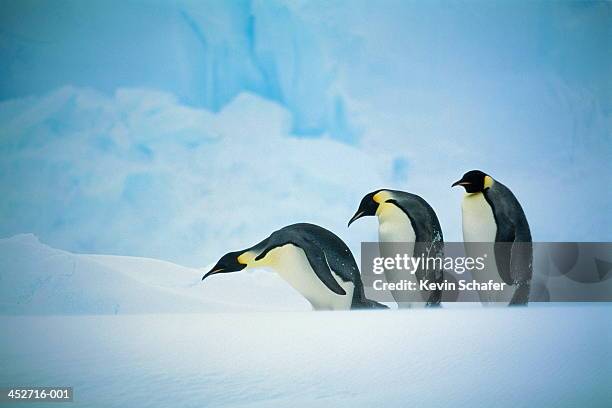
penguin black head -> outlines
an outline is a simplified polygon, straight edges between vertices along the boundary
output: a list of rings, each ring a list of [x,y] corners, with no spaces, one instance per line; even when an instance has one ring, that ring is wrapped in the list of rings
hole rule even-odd
[[[206,279],[207,277],[215,274],[224,273],[236,272],[241,270],[245,268],[247,264],[240,261],[241,255],[245,253],[245,251],[234,251],[226,254],[218,261],[214,267],[202,277],[202,280]]]
[[[348,223],[348,227],[356,220],[365,216],[375,216],[380,204],[388,201],[392,200],[391,194],[386,190],[382,189],[366,194],[362,199],[358,209]]]
[[[467,193],[472,193],[483,192],[487,188],[489,188],[492,184],[492,178],[485,173],[479,170],[473,170],[464,174],[462,178],[454,183],[450,186],[453,187],[459,185],[464,187]]]

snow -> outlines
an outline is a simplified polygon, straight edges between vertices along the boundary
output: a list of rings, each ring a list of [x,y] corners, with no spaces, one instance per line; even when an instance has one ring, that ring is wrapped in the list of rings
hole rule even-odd
[[[0,241],[0,314],[22,315],[85,314],[182,313],[225,311],[281,310],[310,310],[309,304],[275,274],[259,270],[237,274],[220,275],[203,283],[201,279],[206,270],[184,267],[160,260],[132,257],[101,255],[83,255],[57,250],[43,244],[32,234],[24,234]]]
[[[171,314],[100,316],[0,317],[0,325],[11,328],[0,333],[0,384],[42,384],[74,386],[76,407],[201,407],[270,407],[274,406],[395,407],[458,407],[489,406],[518,408],[539,406],[604,408],[612,396],[612,371],[610,305],[574,305],[550,307],[418,310],[404,311]]]
[[[266,271],[240,272],[199,280],[207,268],[188,268],[160,260],[122,256],[75,254],[45,246],[31,233],[0,240],[0,366],[0,386],[39,385],[75,387],[75,407],[201,407],[232,407],[313,406],[356,407],[385,406],[454,407],[488,406],[509,407],[553,406],[560,407],[603,407],[612,397],[610,304],[533,304],[525,308],[487,307],[456,305],[435,309],[334,312],[312,312],[307,302],[276,275]]]

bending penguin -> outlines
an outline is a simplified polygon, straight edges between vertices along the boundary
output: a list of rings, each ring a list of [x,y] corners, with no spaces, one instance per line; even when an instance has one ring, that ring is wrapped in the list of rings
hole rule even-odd
[[[349,227],[355,220],[365,216],[377,216],[379,223],[379,241],[386,244],[380,246],[382,257],[394,257],[399,254],[408,254],[408,256],[418,258],[422,256],[443,258],[444,245],[442,231],[436,214],[432,207],[420,196],[403,191],[379,189],[364,196],[357,211],[348,223]],[[420,291],[420,297],[415,297],[413,291],[390,291],[400,308],[408,308],[421,305],[436,306],[440,304],[442,293],[440,288],[432,291],[428,290]],[[443,283],[443,271],[439,268],[421,268],[415,271],[397,270],[385,270],[385,276],[388,283],[406,280],[418,281],[426,280],[430,283]],[[400,243],[400,245],[392,245],[388,243]]]
[[[480,292],[481,300],[485,302],[507,301],[510,296],[510,304],[527,304],[532,276],[532,239],[529,226],[524,211],[513,193],[506,186],[480,170],[473,170],[464,174],[461,179],[452,184],[453,187],[459,185],[466,189],[462,204],[463,236],[467,252],[482,256],[481,251],[488,245],[474,243],[493,243],[493,260],[488,253],[487,266],[481,273],[476,271],[473,275],[482,275],[485,280],[492,279],[499,282],[500,278],[507,286],[509,293]]]
[[[366,298],[358,267],[352,253],[344,242],[333,233],[319,226],[306,223],[300,223],[287,226],[274,232],[270,236],[254,246],[240,251],[231,252],[223,256],[211,270],[203,276],[202,280],[212,275],[239,271],[248,267],[263,267],[272,269],[307,299],[315,310],[337,310],[379,308],[387,307]]]

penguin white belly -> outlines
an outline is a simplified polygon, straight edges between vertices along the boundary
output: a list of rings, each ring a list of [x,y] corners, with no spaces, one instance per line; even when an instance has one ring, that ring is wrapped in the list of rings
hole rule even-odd
[[[486,253],[485,265],[485,269],[481,271],[473,271],[472,276],[477,282],[487,282],[490,280],[501,283],[502,281],[499,275],[495,257],[494,246],[497,230],[497,225],[494,217],[493,210],[485,198],[483,193],[479,193],[465,194],[462,205],[462,222],[464,243],[466,251],[466,255],[472,257],[479,257]],[[482,291],[478,293],[481,301],[486,303],[491,302],[506,302],[510,300],[512,289],[506,285],[504,291]]]
[[[495,242],[497,227],[491,206],[486,200],[483,193],[465,194],[462,205],[462,222],[464,242]]]
[[[380,204],[376,213],[379,221],[379,242],[393,242],[414,243],[416,239],[416,234],[408,217],[402,210],[395,205],[390,203],[384,203]]]
[[[402,210],[392,203],[383,203],[379,205],[377,212],[379,223],[379,242],[386,244],[381,246],[379,254],[383,257],[394,257],[398,254],[402,255],[407,253],[411,258],[414,254],[414,244],[416,240],[416,234],[408,217]],[[424,303],[415,302],[415,294],[403,291],[391,291],[391,293],[400,308],[410,308],[424,306]],[[417,286],[417,280],[415,275],[405,271],[385,271],[385,276],[388,282],[398,282],[402,280],[414,281]],[[402,244],[399,246],[394,246],[387,244],[394,242]]]
[[[351,308],[354,286],[352,282],[345,282],[332,271],[332,275],[338,283],[345,291],[347,295],[339,295],[331,291],[318,277],[310,265],[305,253],[302,249],[292,244],[288,244],[283,246],[272,249],[265,257],[263,265],[268,266],[273,269],[286,281],[309,301],[315,310],[347,310]]]

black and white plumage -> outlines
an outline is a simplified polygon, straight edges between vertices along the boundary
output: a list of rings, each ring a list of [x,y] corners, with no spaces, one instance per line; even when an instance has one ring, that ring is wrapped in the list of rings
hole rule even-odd
[[[350,250],[342,240],[331,232],[317,225],[304,223],[290,225],[272,233],[269,237],[250,248],[240,251],[231,252],[223,256],[219,261],[203,278],[219,273],[234,272],[249,267],[261,267],[273,269],[277,273],[308,300],[315,310],[341,310],[363,308],[384,308],[385,306],[366,298],[358,266]]]
[[[398,253],[407,254],[417,258],[422,256],[443,258],[444,244],[442,230],[436,214],[432,207],[420,196],[403,191],[382,189],[370,193],[364,196],[356,213],[349,222],[349,226],[356,219],[366,216],[378,215],[379,227],[379,240],[381,244],[381,257],[393,257]],[[419,281],[426,280],[430,283],[443,283],[443,271],[439,269],[420,268],[413,274],[407,271],[386,270],[385,275],[388,282],[398,282],[402,280],[410,280]],[[391,291],[392,295],[400,307],[411,307],[416,305],[413,296],[405,291]],[[421,291],[422,302],[430,306],[439,305],[442,295],[441,290]],[[399,247],[389,243],[399,243]]]
[[[467,173],[459,180],[453,184],[463,186],[466,191],[462,204],[462,218],[464,242],[468,251],[476,245],[470,243],[494,243],[494,261],[489,260],[490,267],[486,270],[492,275],[484,278],[500,279],[514,290],[510,300],[510,304],[527,304],[532,274],[532,239],[529,225],[522,207],[511,190],[501,183],[480,170],[474,170]],[[488,294],[490,298],[483,300],[496,301],[495,296]]]

